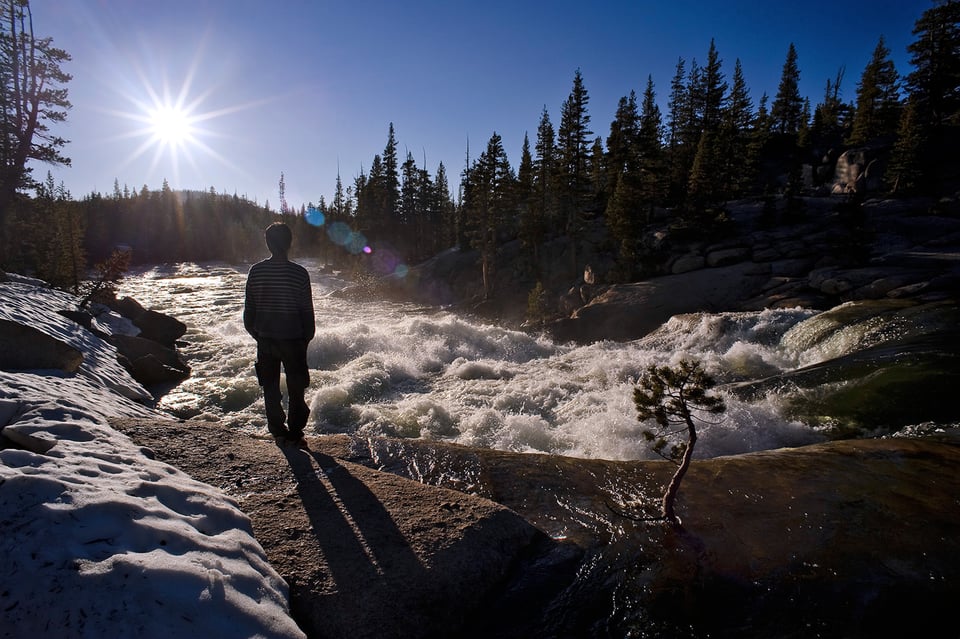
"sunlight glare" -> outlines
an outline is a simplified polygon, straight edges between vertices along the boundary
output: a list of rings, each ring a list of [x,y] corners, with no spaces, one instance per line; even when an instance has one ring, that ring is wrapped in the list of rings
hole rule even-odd
[[[192,118],[188,112],[176,106],[161,105],[148,112],[151,131],[154,138],[161,143],[172,146],[179,146],[191,140],[193,136]]]

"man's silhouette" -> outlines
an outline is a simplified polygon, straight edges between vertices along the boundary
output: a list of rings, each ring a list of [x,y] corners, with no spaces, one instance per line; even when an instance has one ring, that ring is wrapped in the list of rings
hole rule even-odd
[[[243,315],[244,327],[257,343],[256,373],[263,392],[269,431],[281,442],[287,441],[305,446],[303,435],[309,413],[303,395],[310,382],[306,356],[307,346],[315,333],[315,321],[309,275],[303,267],[289,260],[288,255],[292,242],[292,232],[286,224],[273,223],[265,231],[265,240],[272,257],[258,263],[250,269],[247,280]],[[281,364],[284,371],[289,398],[289,422],[283,408],[280,387]]]

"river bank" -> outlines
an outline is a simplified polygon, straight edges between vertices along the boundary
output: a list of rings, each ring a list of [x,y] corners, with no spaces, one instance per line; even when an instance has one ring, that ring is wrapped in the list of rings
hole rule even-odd
[[[216,424],[127,419],[110,422],[153,455],[222,490],[247,514],[270,562],[289,583],[293,616],[310,637],[694,637],[889,637],[932,632],[949,619],[960,588],[960,513],[954,498],[960,491],[960,442],[954,437],[928,440],[894,439],[836,443],[694,462],[680,501],[685,533],[616,515],[605,504],[642,513],[654,503],[669,469],[659,462],[610,462],[479,450],[438,443],[356,438],[344,435],[309,438],[310,450],[285,449]]]

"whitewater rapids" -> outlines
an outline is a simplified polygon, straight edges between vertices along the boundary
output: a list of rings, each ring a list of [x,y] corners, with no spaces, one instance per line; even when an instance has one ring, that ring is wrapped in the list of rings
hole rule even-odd
[[[625,343],[606,341],[585,345],[558,343],[546,337],[480,323],[434,308],[386,302],[356,302],[329,295],[350,283],[313,262],[301,261],[311,274],[318,331],[307,352],[312,381],[306,396],[312,410],[307,434],[346,433],[443,440],[475,447],[615,460],[654,459],[641,434],[649,426],[637,421],[631,395],[639,375],[651,364],[675,363],[684,357],[700,360],[720,385],[773,375],[818,361],[818,352],[790,347],[789,330],[817,313],[801,309],[677,316],[645,338]],[[179,350],[192,368],[192,377],[162,396],[157,407],[183,419],[215,420],[256,433],[266,433],[262,400],[254,372],[255,344],[242,327],[243,290],[249,265],[175,264],[131,273],[123,281],[118,295],[134,297],[146,307],[175,316],[189,326]],[[781,399],[775,393],[755,403],[726,396],[727,413],[701,426],[695,456],[704,458],[813,443],[826,439],[815,428],[781,417]]]

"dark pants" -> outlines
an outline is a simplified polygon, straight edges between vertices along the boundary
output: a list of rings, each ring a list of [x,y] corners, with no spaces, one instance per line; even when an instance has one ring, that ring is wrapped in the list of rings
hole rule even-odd
[[[269,430],[272,434],[281,435],[287,432],[285,425],[286,417],[282,405],[280,382],[281,364],[285,374],[289,400],[289,432],[295,436],[302,435],[307,423],[309,410],[304,400],[304,393],[310,381],[306,356],[307,342],[303,340],[287,340],[262,338],[258,340],[256,371],[259,383],[262,386]]]

